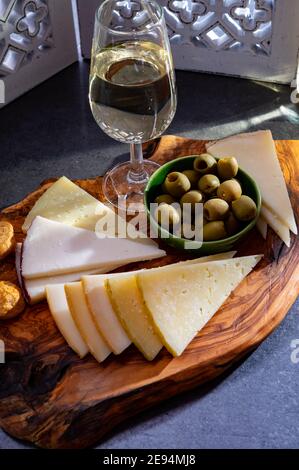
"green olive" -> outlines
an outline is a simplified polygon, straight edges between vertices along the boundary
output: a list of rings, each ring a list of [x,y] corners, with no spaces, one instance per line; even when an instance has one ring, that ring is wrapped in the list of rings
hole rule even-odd
[[[255,202],[249,196],[243,195],[237,200],[232,202],[232,210],[236,218],[241,221],[248,221],[253,220],[256,216],[257,212],[257,208]]]
[[[191,186],[191,184],[187,176],[182,173],[178,172],[172,172],[167,175],[167,176],[162,186],[163,191],[164,191],[177,198],[181,197],[182,195],[190,190]]]
[[[163,226],[168,228],[170,226],[176,225],[181,222],[180,221],[180,215],[178,211],[171,205],[164,203],[162,203],[157,207],[155,211],[154,216],[158,223]]]
[[[224,220],[227,216],[229,212],[229,206],[227,202],[221,199],[217,198],[213,199],[211,199],[207,201],[204,205],[203,209],[204,217],[209,221],[215,221]]]
[[[201,203],[203,199],[202,193],[200,191],[192,190],[183,195],[180,200],[180,203],[183,209],[185,203],[186,204],[191,204],[191,208],[193,212],[194,211],[197,203]]]
[[[196,188],[198,183],[199,175],[195,170],[186,170],[182,172],[189,180],[191,185],[191,188]]]
[[[158,196],[157,196],[155,200],[154,201],[155,203],[160,204],[162,203],[171,204],[177,201],[169,194],[162,194]]]
[[[212,173],[216,170],[217,166],[217,162],[215,158],[211,155],[207,153],[206,153],[199,155],[194,161],[194,170],[201,174],[202,175],[210,173]]]
[[[217,163],[217,167],[218,175],[219,175],[221,179],[225,180],[233,178],[237,175],[239,169],[238,164],[238,163],[235,157],[224,157],[226,158],[221,158]]]
[[[213,221],[206,224],[203,228],[203,240],[206,241],[213,241],[222,239],[227,237],[227,233],[226,231],[224,222],[219,220],[217,221]]]
[[[207,194],[212,194],[220,186],[220,182],[217,176],[216,176],[212,174],[206,174],[199,179],[198,186],[199,190]]]
[[[217,190],[217,196],[222,199],[229,203],[240,198],[242,194],[242,189],[240,184],[237,180],[233,179],[232,179],[222,182]]]
[[[226,220],[225,221],[225,227],[228,235],[233,235],[239,231],[240,229],[240,224],[232,212],[230,212]]]

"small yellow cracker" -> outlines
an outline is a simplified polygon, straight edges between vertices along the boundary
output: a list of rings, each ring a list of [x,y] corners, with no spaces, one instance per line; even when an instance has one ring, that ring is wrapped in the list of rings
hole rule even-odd
[[[14,229],[11,223],[10,223],[6,221],[0,221],[0,260],[4,259],[6,256],[12,252],[15,246]]]
[[[20,314],[24,310],[25,306],[25,302],[20,289],[12,283],[7,281],[0,281],[0,320],[4,320],[12,318]]]

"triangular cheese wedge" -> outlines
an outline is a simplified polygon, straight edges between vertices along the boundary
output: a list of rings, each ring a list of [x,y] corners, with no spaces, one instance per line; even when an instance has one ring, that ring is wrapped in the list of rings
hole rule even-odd
[[[92,354],[99,363],[105,360],[111,352],[110,349],[98,331],[88,308],[82,286],[80,282],[77,283],[67,284],[64,287],[69,308],[73,319],[84,341],[87,345],[91,354]]]
[[[76,325],[70,312],[63,284],[59,285],[53,285],[46,288],[47,299],[50,311],[57,326],[66,341],[71,348],[82,358],[89,352],[89,350],[80,333]]]
[[[63,176],[47,189],[37,201],[27,216],[23,225],[22,230],[26,233],[36,216],[41,216],[54,221],[65,223],[65,224],[90,230],[94,230],[97,222],[102,216],[110,214],[114,218],[114,212],[109,208],[64,176]]]
[[[100,238],[93,232],[52,221],[39,216],[34,219],[23,244],[22,257],[22,276],[27,279],[31,279],[87,270],[98,268],[104,268],[109,271],[109,266],[126,264],[131,262],[155,259],[166,255],[165,251],[159,249],[156,243],[146,244],[123,238]]]
[[[263,204],[270,210],[295,234],[297,234],[297,227],[284,178],[277,155],[274,141],[270,131],[260,131],[252,133],[242,134],[230,137],[214,143],[207,144],[206,148],[209,153],[216,157],[234,156],[238,161],[240,167],[250,174],[256,181],[260,188],[262,196]]]
[[[137,282],[154,329],[167,349],[175,356],[179,356],[194,337],[212,317],[230,294],[260,260],[262,256],[250,256],[246,257],[187,266],[181,266],[168,270],[142,272],[136,276]]]

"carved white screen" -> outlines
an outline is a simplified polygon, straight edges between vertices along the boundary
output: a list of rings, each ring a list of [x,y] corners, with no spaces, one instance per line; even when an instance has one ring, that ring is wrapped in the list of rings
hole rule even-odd
[[[78,59],[71,0],[0,0],[0,78],[4,87],[5,105],[20,95]]]
[[[158,0],[164,9],[165,17],[175,62],[177,68],[182,69],[203,71],[235,75],[264,80],[288,83],[295,77],[299,44],[299,1],[289,0]],[[95,10],[100,0],[77,0],[81,30],[81,41],[83,56],[90,57],[91,40]],[[119,16],[126,15],[126,11],[132,11],[132,15],[138,15],[138,10],[134,9],[134,0],[120,0]]]

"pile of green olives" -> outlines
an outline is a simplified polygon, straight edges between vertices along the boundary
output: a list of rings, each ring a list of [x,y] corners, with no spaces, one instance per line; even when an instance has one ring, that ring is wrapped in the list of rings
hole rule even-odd
[[[203,203],[203,241],[210,241],[220,240],[232,235],[241,230],[242,224],[247,223],[255,218],[257,213],[257,208],[253,199],[243,193],[242,187],[237,178],[239,167],[235,157],[227,157],[216,160],[211,154],[205,153],[194,158],[193,168],[187,169],[181,172],[177,171],[170,172],[166,177],[161,187],[162,193],[156,197],[155,202],[159,204],[155,214],[156,219],[160,225],[163,216],[169,219],[170,226],[182,223],[180,214],[177,208],[179,202],[181,209],[185,203],[191,204],[191,210],[193,214],[197,203]]]

